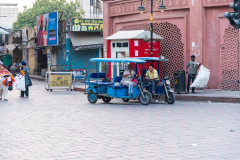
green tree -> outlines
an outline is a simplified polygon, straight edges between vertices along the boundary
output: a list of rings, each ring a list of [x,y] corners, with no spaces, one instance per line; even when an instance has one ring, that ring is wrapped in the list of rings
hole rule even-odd
[[[24,8],[24,11],[19,13],[17,19],[18,20],[13,23],[13,29],[21,29],[25,27],[33,27],[37,25],[37,21],[36,18],[37,16],[56,11],[63,11],[64,13],[62,19],[66,19],[75,17],[80,18],[81,18],[81,15],[84,14],[84,10],[78,11],[80,7],[80,3],[76,0],[68,2],[68,0],[37,0],[33,3],[33,7],[28,9],[25,5],[23,8]]]

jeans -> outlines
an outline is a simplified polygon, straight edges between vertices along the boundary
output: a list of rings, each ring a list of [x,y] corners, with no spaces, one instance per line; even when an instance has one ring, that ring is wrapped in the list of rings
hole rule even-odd
[[[192,80],[192,84],[193,83],[196,77],[196,74],[189,74],[188,77],[188,83],[187,88],[187,92],[189,92],[190,84]],[[192,88],[192,92],[194,92],[195,88]]]
[[[24,97],[24,92],[25,94],[28,98],[29,94],[29,89],[30,88],[26,87],[26,91],[21,91],[21,97]]]
[[[151,83],[152,88],[152,92],[155,92],[156,86],[159,82],[159,80],[151,80],[143,79],[143,85],[146,86],[147,85],[147,81],[150,81]]]

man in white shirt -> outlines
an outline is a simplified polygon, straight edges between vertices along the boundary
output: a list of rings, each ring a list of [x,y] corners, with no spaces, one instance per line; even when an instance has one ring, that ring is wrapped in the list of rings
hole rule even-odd
[[[134,70],[133,71],[133,67],[132,64],[129,64],[128,67],[128,69],[124,71],[122,81],[121,79],[121,84],[125,86],[128,86],[129,88],[129,96],[132,92],[133,88],[133,84],[132,80],[135,74],[136,74]]]

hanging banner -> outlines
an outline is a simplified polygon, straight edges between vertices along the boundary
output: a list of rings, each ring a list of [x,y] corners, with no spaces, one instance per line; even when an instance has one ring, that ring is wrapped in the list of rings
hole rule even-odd
[[[58,12],[54,12],[46,14],[38,16],[37,17],[37,46],[45,46],[58,45]]]
[[[82,19],[75,18],[71,19],[71,24],[70,31],[80,31],[97,32],[102,32],[103,30],[103,19]]]

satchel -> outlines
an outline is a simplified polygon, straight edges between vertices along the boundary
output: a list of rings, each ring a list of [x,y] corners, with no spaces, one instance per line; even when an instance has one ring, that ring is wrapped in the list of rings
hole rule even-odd
[[[32,83],[30,77],[27,75],[25,75],[25,86],[28,87],[32,86]]]
[[[10,82],[8,88],[9,91],[12,91],[13,89],[13,84],[14,83]]]

